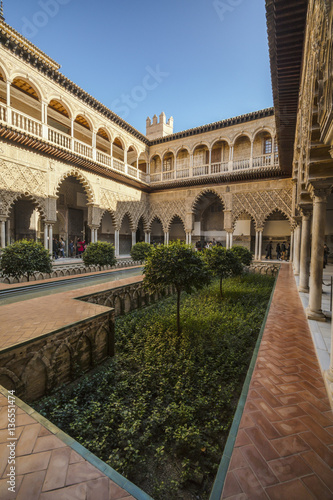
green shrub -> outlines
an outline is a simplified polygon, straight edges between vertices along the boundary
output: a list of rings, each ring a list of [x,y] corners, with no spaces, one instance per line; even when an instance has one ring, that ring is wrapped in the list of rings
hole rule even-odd
[[[9,277],[20,278],[25,276],[29,282],[31,276],[36,272],[47,273],[52,273],[52,261],[48,250],[39,242],[23,239],[12,244],[4,248],[1,253],[0,260],[0,266],[1,272],[4,277]]]
[[[130,254],[133,260],[141,262],[145,261],[151,250],[152,246],[151,244],[144,242],[137,242],[131,249]]]
[[[84,264],[87,266],[93,265],[102,266],[108,265],[111,266],[115,265],[116,261],[115,254],[115,248],[112,244],[105,242],[97,242],[89,244],[82,256]]]
[[[242,246],[233,246],[231,250],[239,259],[243,265],[248,266],[251,264],[253,257],[252,253],[246,248]]]

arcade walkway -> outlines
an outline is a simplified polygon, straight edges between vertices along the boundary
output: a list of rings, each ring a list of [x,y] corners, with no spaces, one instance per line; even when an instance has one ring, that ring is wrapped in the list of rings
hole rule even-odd
[[[278,500],[308,500],[312,499],[329,500],[333,499],[333,415],[331,411],[308,325],[297,289],[291,265],[285,264],[281,268],[250,385],[223,491],[221,498],[231,500],[259,500],[263,499]]]

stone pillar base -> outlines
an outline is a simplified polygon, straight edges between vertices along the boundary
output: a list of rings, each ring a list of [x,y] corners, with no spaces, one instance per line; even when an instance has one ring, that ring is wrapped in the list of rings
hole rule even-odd
[[[326,370],[325,372],[324,370],[324,379],[325,385],[327,392],[328,398],[331,406],[332,412],[333,410],[333,378],[331,373],[330,370]]]
[[[300,292],[305,293],[309,293],[309,287],[299,287],[298,290]]]
[[[319,311],[313,311],[309,309],[309,306],[306,310],[306,314],[308,319],[317,321],[322,322],[326,322],[326,317],[321,310]]]

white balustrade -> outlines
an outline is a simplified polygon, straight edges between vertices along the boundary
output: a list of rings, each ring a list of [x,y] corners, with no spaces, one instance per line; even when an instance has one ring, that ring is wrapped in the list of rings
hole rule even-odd
[[[124,173],[125,173],[125,164],[121,161],[114,158],[113,159],[113,168]]]
[[[7,112],[6,107],[2,104],[0,104],[0,120],[3,121],[7,121]]]
[[[163,172],[162,178],[163,182],[165,180],[170,180],[174,178],[174,171],[166,171],[168,172]]]
[[[138,172],[139,174],[139,179],[144,182],[147,182],[147,174],[139,170]]]
[[[184,168],[186,169],[179,169],[178,171],[178,168],[176,172],[176,176],[177,180],[179,178],[185,178],[189,177],[189,168]]]
[[[233,170],[241,170],[250,168],[250,159],[243,159],[241,160],[234,160],[233,163]]]
[[[215,163],[211,164],[211,174],[215,174],[225,172],[229,171],[228,170],[228,162],[217,162],[219,163]]]
[[[138,170],[130,165],[127,165],[127,170],[128,174],[132,176],[137,178],[138,176]]]
[[[48,140],[53,143],[62,147],[69,149],[71,149],[71,137],[68,135],[62,133],[57,130],[50,127],[48,127]]]
[[[111,167],[111,156],[106,155],[97,150],[96,153],[96,159],[98,162],[108,166]]]
[[[15,110],[12,110],[12,124],[13,126],[31,134],[40,137],[42,136],[42,124],[29,116]]]
[[[150,176],[150,181],[151,183],[161,181],[161,173],[151,173]]]
[[[93,154],[92,149],[92,147],[82,142],[75,139],[74,142],[74,150],[75,152],[81,154],[79,155],[85,156],[89,158],[92,158]]]
[[[201,176],[208,175],[209,173],[209,164],[205,164],[205,165],[198,166],[194,166],[193,169],[193,176]]]
[[[256,157],[253,158],[253,167],[271,166],[272,157],[272,155],[270,154],[265,154],[267,155],[263,155]]]

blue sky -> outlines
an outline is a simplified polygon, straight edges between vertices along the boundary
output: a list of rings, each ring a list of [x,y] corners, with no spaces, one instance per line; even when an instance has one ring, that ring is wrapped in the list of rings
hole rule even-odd
[[[165,111],[167,118],[174,116],[174,132],[272,106],[272,96],[268,54],[264,0],[121,0],[115,1],[87,0],[4,0],[4,13],[6,21],[61,65],[61,72],[144,134],[146,117]]]

